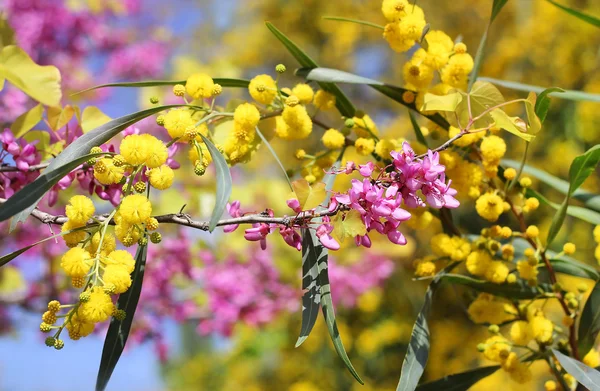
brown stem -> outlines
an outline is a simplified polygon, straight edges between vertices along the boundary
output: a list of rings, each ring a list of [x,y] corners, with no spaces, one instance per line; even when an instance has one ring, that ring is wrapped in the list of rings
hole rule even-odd
[[[16,172],[23,171],[18,168],[18,167],[14,166],[4,165],[0,165],[0,172]],[[28,171],[30,172],[37,171],[41,170],[45,168],[49,165],[48,161],[47,163],[42,163],[35,165],[29,166]]]

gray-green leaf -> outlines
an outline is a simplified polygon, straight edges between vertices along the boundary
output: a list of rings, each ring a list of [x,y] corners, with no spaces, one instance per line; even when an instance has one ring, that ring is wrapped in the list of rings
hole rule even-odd
[[[578,332],[578,343],[579,351],[583,356],[592,348],[600,330],[600,282],[597,282],[586,302],[582,312]]]
[[[552,351],[560,363],[560,365],[580,383],[588,389],[591,390],[600,390],[600,372],[590,367],[579,361],[567,356],[555,349],[552,349]]]

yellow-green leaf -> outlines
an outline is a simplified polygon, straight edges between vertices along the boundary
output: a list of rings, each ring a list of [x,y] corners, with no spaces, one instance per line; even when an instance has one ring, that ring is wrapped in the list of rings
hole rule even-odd
[[[44,160],[51,156],[50,143],[50,135],[47,131],[39,130],[33,130],[26,133],[23,137],[28,143],[32,143],[34,141],[39,141],[36,145],[36,149],[40,152],[42,156],[42,160]]]
[[[506,130],[511,133],[523,139],[528,142],[534,139],[535,136],[527,133],[527,127],[524,121],[517,117],[511,117],[506,114],[502,109],[496,109],[491,112],[491,116],[495,122],[496,126]]]
[[[505,102],[505,99],[498,89],[492,84],[488,82],[476,81],[473,86],[469,94],[471,118],[477,117],[492,107],[497,106]],[[465,126],[469,120],[469,106],[466,93],[463,93],[463,98],[456,111],[460,119],[462,125]],[[489,114],[474,122],[474,128],[484,128],[492,124],[494,120]]]
[[[530,92],[526,101],[525,102],[526,111],[528,119],[529,125],[529,133],[534,135],[538,133],[541,129],[542,124],[540,120],[536,114],[535,109],[537,96],[536,96],[535,92]]]
[[[300,179],[292,182],[292,187],[302,209],[307,210],[312,209],[318,206],[322,203],[326,196],[327,192],[325,188],[325,184],[321,182],[316,184],[312,186],[304,179]]]
[[[10,26],[7,21],[6,15],[4,13],[0,18],[0,48],[10,45],[14,45],[15,43],[14,35],[14,30]]]
[[[5,46],[0,53],[0,77],[7,80],[35,100],[47,106],[59,106],[62,95],[60,83],[61,79],[59,70],[53,66],[41,66],[36,64],[23,50],[16,46]]]
[[[22,137],[26,133],[42,120],[43,114],[43,107],[40,103],[28,111],[20,115],[10,127],[12,132],[16,138]]]
[[[67,104],[64,108],[58,107],[49,107],[47,111],[47,116],[49,125],[51,129],[55,131],[65,126],[72,118],[75,114],[75,110],[73,106]]]
[[[98,108],[94,106],[87,106],[83,111],[81,121],[81,126],[84,134],[86,133],[111,121],[112,119],[104,113]]]
[[[439,111],[454,112],[463,99],[462,95],[458,92],[452,92],[443,96],[426,93],[424,97],[424,102],[421,108],[422,111]]]
[[[334,235],[338,241],[343,242],[346,237],[353,238],[358,235],[365,235],[367,231],[366,232],[366,227],[362,220],[361,216],[359,212],[355,210],[351,210],[343,216],[342,214],[338,213],[332,221],[334,228]]]

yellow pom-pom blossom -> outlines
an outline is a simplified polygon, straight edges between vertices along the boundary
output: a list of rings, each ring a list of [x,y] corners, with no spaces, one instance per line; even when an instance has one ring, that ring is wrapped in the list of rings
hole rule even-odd
[[[120,153],[128,164],[135,166],[145,164],[149,154],[149,146],[148,139],[138,134],[127,135],[121,142],[120,147]]]
[[[92,323],[97,323],[105,321],[111,316],[114,310],[114,306],[110,296],[100,287],[96,286],[91,289],[89,300],[81,304],[78,313],[79,316],[82,321]]]
[[[540,311],[531,318],[529,322],[531,334],[532,336],[538,343],[545,344],[549,343],[552,339],[553,328],[554,328],[552,321],[548,320]]]
[[[114,264],[106,266],[102,278],[106,286],[114,287],[114,293],[118,294],[123,293],[130,287],[132,282],[130,274],[124,266]]]
[[[162,165],[147,172],[150,184],[155,188],[159,190],[164,190],[168,188],[172,185],[174,178],[174,171],[167,165]]]
[[[436,70],[442,69],[447,63],[454,47],[454,43],[450,37],[442,31],[438,30],[428,31],[425,37],[428,44],[427,53],[425,60],[426,64]]]
[[[300,105],[296,105],[292,107],[288,106],[284,108],[281,118],[281,120],[277,119],[276,133],[278,137],[287,140],[303,139],[307,137],[311,134],[313,126],[312,121],[304,106]]]
[[[358,154],[365,156],[369,155],[370,154],[374,151],[375,147],[375,143],[374,139],[368,138],[363,138],[361,137],[356,140],[354,145],[356,150]]]
[[[86,232],[83,230],[80,231],[72,232],[68,234],[63,234],[62,237],[68,247],[73,247],[75,246],[86,238]],[[73,224],[71,221],[67,221],[66,223],[62,225],[61,230],[62,233],[67,232],[76,228],[78,228],[81,226]]]
[[[116,243],[115,236],[112,234],[107,232],[104,237],[102,244],[101,253],[104,255],[110,253],[116,249]],[[98,247],[100,244],[100,240],[101,236],[100,232],[96,232],[93,236],[86,249],[90,254],[96,254]]]
[[[75,225],[81,226],[87,223],[87,222],[93,215],[95,211],[94,205],[91,199],[85,196],[81,195],[77,195],[70,198],[69,203],[66,207],[65,213],[69,220]]]
[[[116,167],[113,162],[113,159],[107,158],[103,158],[98,161],[106,168],[101,172],[94,170],[94,176],[101,184],[107,185],[119,183],[122,179],[124,174],[124,167]]]
[[[373,137],[373,135],[377,136],[379,133],[378,129],[374,121],[367,114],[361,117],[363,118],[355,117],[353,118],[354,124],[353,129],[358,137],[367,138]]]
[[[575,253],[576,249],[576,245],[574,243],[568,242],[566,243],[565,243],[563,247],[563,251],[566,255],[570,255]]]
[[[68,251],[62,256],[60,266],[64,270],[66,275],[70,277],[84,277],[89,271],[93,263],[93,262],[89,253],[80,247],[76,247],[72,248]]]
[[[529,366],[525,363],[521,362],[515,352],[511,352],[506,359],[502,364],[502,368],[508,373],[511,379],[517,383],[522,384],[529,382],[532,378],[532,374]]]
[[[436,271],[436,267],[435,263],[430,260],[422,260],[418,262],[417,262],[415,266],[415,275],[419,277],[427,276],[431,276],[435,275]]]
[[[503,262],[499,261],[492,261],[489,265],[485,272],[485,279],[493,283],[497,284],[501,284],[505,282],[507,277],[509,273],[509,269]]]
[[[494,135],[490,135],[492,136],[485,137],[482,142],[480,147],[482,155],[484,160],[491,162],[497,162],[503,157],[506,152],[506,144],[503,139]]]
[[[236,108],[234,112],[234,122],[240,126],[244,128],[253,128],[259,124],[260,118],[260,113],[258,109],[254,105],[247,103],[243,103]]]
[[[332,94],[323,90],[318,90],[314,96],[313,105],[320,110],[326,111],[327,110],[331,110],[335,107],[336,101],[336,97]]]
[[[449,60],[447,65],[442,70],[441,75],[441,79],[444,84],[463,89],[466,85],[468,80],[468,75],[473,68],[474,64],[473,58],[467,53],[455,53]]]
[[[592,348],[584,357],[583,359],[583,363],[584,363],[589,366],[589,367],[594,368],[598,367],[600,364],[600,355],[596,349]]]
[[[512,341],[516,344],[525,346],[531,341],[532,337],[530,331],[528,322],[524,321],[517,321],[512,324],[510,331],[510,337]]]
[[[116,250],[108,254],[104,259],[104,263],[108,265],[116,265],[124,268],[128,273],[132,273],[135,267],[135,261],[132,255],[128,251],[124,250]]]
[[[510,304],[508,301],[494,298],[494,296],[482,292],[471,304],[468,309],[468,313],[471,319],[476,323],[481,323],[500,324],[513,318],[515,316],[505,311],[505,307]]]
[[[205,74],[201,73],[197,73],[192,75],[187,79],[186,84],[186,89],[187,93],[195,99],[206,98],[210,98],[213,94],[214,83],[213,79],[209,76]]]
[[[418,91],[423,90],[428,88],[434,76],[434,69],[425,63],[424,60],[426,56],[426,53],[424,49],[419,49],[414,55],[412,59],[404,64],[403,71],[404,81],[418,90]]]
[[[534,197],[531,197],[526,200],[525,205],[529,210],[529,211],[533,211],[537,209],[539,207],[540,203],[538,199]]]
[[[82,319],[78,312],[74,312],[76,313],[70,314],[70,320],[67,322],[66,327],[69,333],[69,337],[74,340],[90,335],[95,329],[95,324],[91,322],[87,322]]]
[[[277,95],[277,87],[275,82],[271,76],[264,74],[255,77],[250,81],[248,89],[250,94],[254,100],[258,102],[266,105],[271,104]]]
[[[395,150],[397,144],[393,141],[388,139],[380,139],[377,143],[375,147],[375,153],[379,156],[384,158],[388,158],[389,157],[391,152]]]
[[[418,41],[421,37],[426,24],[423,11],[420,7],[415,5],[411,5],[407,11],[407,15],[402,18],[398,23],[401,36],[414,41]]]
[[[513,168],[508,168],[504,170],[504,174],[503,175],[505,179],[509,180],[513,180],[516,176],[517,173],[515,169]]]
[[[127,196],[123,199],[119,208],[119,212],[123,221],[129,224],[140,224],[150,217],[152,212],[152,206],[149,200],[145,196],[137,194]]]
[[[201,160],[202,165],[203,164],[206,168],[212,161],[212,157],[209,152],[205,144],[204,143],[200,144],[200,148],[202,156],[202,160],[200,157],[197,148],[190,148],[188,155],[190,161],[195,164],[197,161]]]
[[[522,260],[517,262],[517,269],[521,278],[528,281],[533,281],[537,280],[538,270],[537,265],[531,265],[527,260]]]
[[[145,140],[147,148],[148,153],[145,161],[145,165],[149,168],[155,168],[165,164],[168,158],[168,150],[166,146],[162,141],[155,137],[151,135],[147,134],[142,134],[141,137]]]
[[[486,272],[492,262],[492,258],[488,251],[484,250],[479,250],[470,253],[467,258],[466,265],[467,270],[473,275],[478,276],[483,276]]]
[[[544,383],[544,390],[547,391],[558,391],[559,389],[558,385],[556,382],[552,380],[549,380]]]
[[[395,51],[400,53],[408,51],[415,43],[415,41],[405,36],[401,30],[398,22],[391,22],[386,25],[384,29],[383,36],[388,43],[391,49]]]
[[[502,336],[498,335],[488,338],[485,342],[486,347],[483,354],[486,359],[500,363],[504,362],[508,357],[511,350],[511,347],[508,340]]]
[[[192,117],[192,112],[186,109],[173,109],[168,112],[164,116],[164,126],[171,138],[181,138],[185,133],[187,129],[194,126],[196,122]]]
[[[322,136],[321,140],[326,148],[331,149],[337,149],[342,148],[345,144],[345,136],[341,132],[336,129],[329,129]]]
[[[530,238],[537,238],[539,235],[539,231],[538,227],[534,225],[529,225],[531,226],[528,226],[525,233]]]
[[[381,9],[384,17],[391,22],[397,21],[406,15],[407,11],[407,7],[409,6],[408,0],[383,0]]]
[[[482,195],[477,199],[476,204],[476,210],[479,215],[483,218],[487,220],[492,222],[496,221],[499,217],[504,211],[503,202],[502,198],[498,195],[494,193],[489,192]]]
[[[314,97],[314,91],[310,85],[303,83],[299,83],[292,89],[292,93],[299,99],[300,103],[304,104],[308,104],[312,102]]]

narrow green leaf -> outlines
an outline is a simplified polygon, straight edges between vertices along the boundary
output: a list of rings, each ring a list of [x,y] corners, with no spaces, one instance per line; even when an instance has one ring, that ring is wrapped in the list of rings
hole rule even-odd
[[[549,110],[550,104],[550,98],[549,94],[554,92],[558,93],[566,91],[561,88],[557,87],[552,87],[544,90],[538,95],[535,107],[535,113],[543,124]]]
[[[435,276],[426,291],[423,303],[412,330],[410,339],[408,349],[404,358],[399,382],[396,391],[413,391],[415,390],[427,364],[430,348],[430,333],[428,325],[428,320],[431,311],[434,295],[442,280],[448,271],[455,267],[455,264],[451,264]]]
[[[480,380],[495,373],[501,366],[490,366],[482,367],[455,374],[449,375],[437,380],[422,384],[417,387],[415,391],[438,391],[442,390],[447,391],[466,391]]]
[[[71,95],[72,96],[98,89],[110,87],[119,87],[140,88],[145,87],[168,86],[173,86],[177,84],[186,84],[186,80],[154,80],[152,81],[126,82],[109,83],[96,86],[77,92]],[[247,88],[250,80],[230,78],[213,78],[213,81],[223,87],[230,87]]]
[[[600,280],[600,272],[591,266],[582,263],[577,261],[570,257],[564,256],[559,257],[561,258],[552,258],[549,260],[555,272],[557,272],[573,276],[595,280]]]
[[[558,234],[565,220],[568,206],[568,201],[569,197],[567,196],[558,209],[552,220],[550,228],[548,234],[546,242],[548,247],[554,240]]]
[[[588,150],[582,155],[575,158],[571,164],[569,172],[569,177],[570,185],[568,195],[571,196],[573,192],[579,188],[583,183],[594,171],[600,160],[600,145],[596,145]]]
[[[582,12],[566,6],[558,3],[552,0],[547,0],[548,2],[561,9],[569,14],[578,18],[596,27],[600,27],[600,19],[591,15]]]
[[[533,91],[539,94],[543,93],[548,88],[532,85],[487,77],[480,77],[479,80],[490,82],[503,87],[515,90],[529,92]],[[570,100],[600,102],[600,94],[595,94],[572,90],[564,90],[560,93],[556,91],[549,93],[549,96]]]
[[[384,26],[370,22],[356,19],[340,17],[332,16],[323,16],[322,18],[326,20],[339,21],[344,22],[348,22],[367,26],[377,28],[383,30],[384,30]]]
[[[587,222],[594,225],[600,225],[600,213],[593,210],[582,207],[570,205],[567,209],[567,214],[571,216]],[[526,197],[532,197],[537,198],[540,202],[549,206],[557,210],[562,206],[550,201],[543,196],[539,193],[531,189],[526,189]]]
[[[500,12],[503,7],[504,7],[508,0],[494,0],[493,3],[492,7],[492,11],[490,20],[490,24],[492,23]]]
[[[470,92],[473,85],[478,79],[478,75],[484,55],[485,46],[487,41],[488,33],[490,28],[491,20],[486,27],[480,41],[474,60],[474,65],[470,75],[469,76],[469,80],[467,92]]]
[[[216,228],[217,224],[226,208],[227,203],[231,194],[232,188],[232,180],[230,171],[226,161],[222,154],[218,150],[211,141],[201,134],[200,134],[210,153],[215,166],[216,180],[217,185],[215,207],[212,213],[209,223],[209,232],[212,232]]]
[[[547,185],[564,194],[567,194],[569,187],[569,182],[558,178],[544,171],[528,165],[525,165],[523,171],[526,174],[536,178]],[[578,189],[572,193],[571,197],[584,203],[586,207],[595,211],[600,212],[600,195],[581,189]],[[504,159],[501,161],[502,165],[518,169],[521,163],[508,159]]]
[[[404,100],[403,95],[407,92],[411,92],[416,95],[416,92],[399,87],[391,85],[372,79],[356,75],[343,71],[327,68],[308,68],[297,69],[296,75],[304,77],[308,80],[327,83],[338,83],[361,84],[367,85],[397,102],[407,107],[424,116],[445,129],[449,128],[449,124],[444,117],[437,113],[433,115],[424,115],[416,107],[414,100],[409,103]]]
[[[555,349],[552,349],[552,351],[562,367],[566,371],[574,377],[577,381],[590,390],[600,390],[600,372],[590,367],[579,361],[567,356]]]
[[[28,208],[33,209],[41,197],[48,191],[61,179],[74,169],[91,158],[104,155],[107,153],[101,153],[99,154],[88,154],[71,161],[59,167],[52,169],[49,167],[37,178],[32,182],[23,187],[19,192],[8,199],[4,203],[0,205],[0,221],[4,221],[20,213]]]
[[[256,129],[257,134],[258,134],[262,141],[266,146],[269,150],[274,158],[281,169],[291,190],[293,190],[290,179],[285,168],[282,163],[277,154],[271,145],[265,137],[257,126]]]
[[[597,337],[600,331],[600,282],[597,282],[594,287],[586,302],[582,312],[578,329],[578,349],[582,357],[594,346]]]
[[[89,132],[78,138],[64,149],[57,157],[52,160],[42,176],[38,177],[35,181],[30,184],[29,192],[35,188],[46,189],[43,193],[35,192],[39,198],[28,203],[24,209],[5,208],[6,204],[0,206],[0,221],[4,221],[10,217],[15,216],[11,224],[11,230],[14,229],[19,222],[23,222],[30,214],[44,194],[68,172],[64,172],[64,167],[71,167],[73,169],[85,161],[82,157],[87,155],[92,147],[98,146],[104,143],[129,126],[151,115],[170,108],[180,107],[185,105],[169,105],[165,106],[159,106],[117,118]],[[20,198],[31,198],[31,194],[25,194],[26,187],[19,192],[24,196]],[[68,163],[76,160],[81,163],[73,166]],[[47,180],[51,176],[55,182],[51,183]],[[58,174],[52,172],[61,168],[63,168]]]
[[[445,281],[454,284],[463,285],[480,292],[490,293],[494,295],[515,299],[522,300],[530,299],[538,297],[540,294],[536,287],[531,287],[522,281],[512,284],[496,284],[467,276],[455,274],[447,274],[441,277]],[[539,286],[544,289],[549,287]]]
[[[302,67],[313,68],[318,68],[318,64],[303,51],[292,41],[279,30],[270,22],[266,22],[267,27],[275,36],[288,50],[300,64]],[[319,86],[324,90],[336,96],[336,107],[341,114],[346,117],[354,117],[356,109],[345,94],[335,84],[319,82]]]
[[[423,145],[428,148],[428,144],[426,139],[421,131],[420,127],[413,113],[409,110],[408,112],[410,120],[414,130],[417,141]]]
[[[117,308],[125,311],[127,317],[121,322],[112,317],[106,336],[102,353],[100,365],[96,383],[96,391],[103,391],[106,387],[121,355],[125,347],[129,334],[139,299],[141,293],[147,254],[147,246],[139,246],[136,253],[136,261],[135,268],[132,274],[132,283],[130,289],[119,296],[116,304]]]

